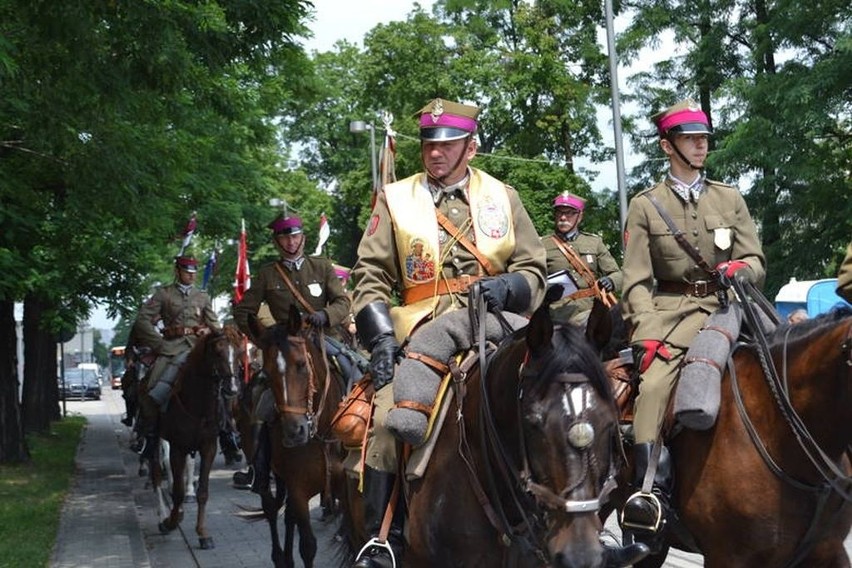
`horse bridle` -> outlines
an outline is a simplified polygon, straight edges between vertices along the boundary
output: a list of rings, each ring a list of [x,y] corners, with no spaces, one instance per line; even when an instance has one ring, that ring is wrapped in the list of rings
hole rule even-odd
[[[592,499],[577,500],[568,498],[572,492],[584,482],[589,475],[595,473],[595,456],[588,451],[594,442],[594,438],[597,434],[592,426],[585,418],[587,408],[585,404],[577,411],[575,398],[571,395],[578,385],[588,385],[589,379],[587,375],[580,373],[562,373],[555,380],[563,384],[568,413],[575,418],[568,429],[569,444],[581,454],[584,466],[584,474],[571,485],[556,493],[548,487],[536,482],[529,464],[529,457],[523,432],[519,438],[521,447],[522,467],[519,475],[525,491],[533,496],[537,506],[548,510],[571,514],[595,512],[599,510],[607,500],[610,492],[616,487],[614,463],[611,459],[607,479],[598,496]],[[518,402],[519,425],[523,429],[520,421],[521,405],[523,398],[523,384],[525,377],[522,369],[520,376],[521,380]]]
[[[310,433],[312,437],[316,435],[321,416],[325,408],[329,387],[330,379],[328,366],[326,364],[326,376],[322,395],[318,407],[314,407],[314,397],[317,392],[316,377],[316,366],[310,351],[307,347],[307,337],[300,335],[288,335],[287,341],[296,345],[305,361],[308,369],[308,379],[306,400],[303,406],[289,404],[287,373],[283,373],[283,380],[282,389],[284,400],[277,405],[277,410],[282,413],[301,414],[305,415],[309,425]],[[320,341],[322,356],[326,359],[324,339],[320,334]]]

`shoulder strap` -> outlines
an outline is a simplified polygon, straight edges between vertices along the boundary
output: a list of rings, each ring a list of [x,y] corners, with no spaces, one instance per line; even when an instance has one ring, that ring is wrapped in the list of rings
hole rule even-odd
[[[559,249],[569,262],[586,281],[589,288],[595,292],[595,295],[599,297],[606,307],[612,307],[617,301],[613,294],[605,291],[598,286],[595,276],[588,267],[574,250],[555,235],[550,236]]]
[[[314,313],[315,311],[309,303],[305,299],[294,285],[286,273],[281,267],[279,263],[275,261],[275,267],[290,291],[296,299],[308,313]]]
[[[696,263],[701,268],[707,273],[714,278],[718,278],[718,272],[708,264],[701,254],[699,250],[686,240],[683,232],[677,227],[672,219],[655,197],[648,193],[643,194],[654,206],[679,245]]]
[[[476,247],[467,237],[463,235],[455,225],[439,210],[435,209],[436,216],[440,225],[475,257],[489,276],[493,276],[497,274],[490,262]]]

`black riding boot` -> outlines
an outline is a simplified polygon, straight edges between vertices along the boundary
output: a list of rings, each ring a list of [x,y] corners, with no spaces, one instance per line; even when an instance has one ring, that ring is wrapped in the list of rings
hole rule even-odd
[[[391,473],[384,472],[365,466],[364,477],[364,510],[366,530],[372,540],[376,539],[379,535],[384,515],[391,498],[396,475]],[[387,544],[393,552],[397,567],[402,566],[402,556],[404,549],[404,525],[405,521],[404,500],[398,499],[388,535]],[[391,568],[393,564],[389,550],[386,546],[376,543],[363,552],[354,564],[353,568]]]
[[[235,434],[226,430],[220,430],[219,435],[219,443],[221,451],[225,458],[225,464],[230,465],[241,462],[242,458],[237,442]]]
[[[154,457],[154,453],[157,446],[158,438],[158,421],[159,413],[153,401],[148,399],[140,404],[139,413],[136,427],[138,436],[136,445],[132,448],[143,458],[149,459]]]
[[[622,530],[629,533],[638,542],[646,543],[654,554],[659,552],[662,546],[665,527],[670,514],[670,504],[673,485],[673,472],[670,454],[664,445],[661,449],[655,472],[651,494],[640,493],[645,474],[650,464],[654,443],[643,443],[634,445],[635,470],[634,483],[637,492],[630,496],[625,504],[621,519]]]
[[[252,480],[251,491],[260,495],[269,491],[270,468],[269,460],[270,446],[268,427],[264,421],[253,425],[253,437],[255,441],[255,449],[252,461],[252,467],[254,475]]]

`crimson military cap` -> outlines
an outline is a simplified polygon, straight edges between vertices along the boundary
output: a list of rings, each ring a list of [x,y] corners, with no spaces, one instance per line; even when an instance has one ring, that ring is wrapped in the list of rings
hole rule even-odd
[[[177,256],[175,259],[175,264],[176,268],[183,270],[189,273],[196,273],[198,269],[198,261],[194,257],[188,256]]]
[[[281,215],[267,225],[272,231],[274,236],[296,234],[301,234],[303,231],[303,226],[300,218],[296,216],[289,216]]]
[[[661,137],[665,137],[670,134],[712,134],[707,115],[701,109],[698,104],[691,100],[684,100],[655,115],[650,118],[656,126]]]
[[[450,141],[462,139],[476,132],[477,128],[477,119],[480,109],[476,107],[436,98],[417,112],[416,116],[419,116],[420,130],[420,140],[425,141]]]

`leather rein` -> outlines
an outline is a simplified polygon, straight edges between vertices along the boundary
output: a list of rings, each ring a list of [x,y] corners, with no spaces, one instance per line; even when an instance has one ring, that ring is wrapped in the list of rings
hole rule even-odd
[[[301,414],[306,416],[309,424],[311,437],[316,436],[321,418],[326,409],[326,405],[331,379],[328,364],[325,368],[325,377],[322,394],[318,405],[314,405],[315,395],[318,391],[316,377],[316,365],[310,351],[307,347],[307,338],[301,335],[289,335],[286,341],[295,345],[306,362],[308,373],[308,379],[306,399],[303,405],[290,404],[288,393],[288,382],[285,372],[283,383],[283,392],[284,400],[276,405],[277,410],[282,413]],[[321,331],[319,337],[321,356],[327,361],[324,338]]]
[[[466,391],[467,369],[472,365],[451,366],[457,398],[459,434],[459,454],[466,465],[474,492],[491,524],[498,533],[500,542],[507,548],[514,544],[533,552],[543,563],[549,560],[546,544],[540,536],[547,512],[560,512],[570,514],[589,513],[600,509],[608,493],[615,488],[615,469],[611,463],[608,482],[597,499],[573,500],[568,497],[589,473],[589,458],[584,458],[585,476],[558,493],[534,480],[520,417],[525,365],[519,369],[518,424],[522,464],[519,470],[502,440],[494,418],[485,382],[488,369],[488,353],[494,349],[486,340],[486,325],[487,309],[484,297],[479,292],[479,284],[473,284],[469,297],[473,344],[477,348],[480,367],[480,386],[482,401],[480,406],[479,435],[487,463],[496,463],[498,474],[488,467],[484,468],[485,488],[474,466],[474,458],[467,441],[467,435],[462,414],[463,400]],[[511,505],[520,518],[520,522],[513,526],[509,519],[498,489],[500,482],[508,491]],[[588,382],[588,377],[581,374],[565,373],[559,379],[566,386]],[[497,318],[506,333],[514,331],[500,313],[495,313]],[[490,453],[494,460],[487,459]]]
[[[759,361],[770,392],[781,414],[793,433],[798,445],[823,480],[823,483],[814,484],[798,480],[784,471],[783,467],[773,459],[749,415],[744,403],[733,360],[733,351],[729,355],[727,364],[731,379],[733,395],[739,415],[753,444],[770,471],[783,482],[799,490],[813,494],[818,498],[812,520],[806,533],[800,541],[795,553],[786,566],[796,566],[816,543],[817,520],[822,516],[829,497],[833,492],[847,502],[852,502],[852,476],[846,474],[820,446],[794,408],[789,396],[787,369],[788,360],[787,353],[788,339],[791,328],[787,329],[783,340],[780,375],[772,357],[762,323],[751,301],[742,301],[742,305],[745,317],[754,335],[754,349]],[[773,313],[767,299],[752,284],[733,279],[732,285],[739,298],[752,298],[769,314]],[[847,355],[845,364],[852,367],[852,323],[840,347]],[[852,450],[848,446],[846,454],[852,456]]]

